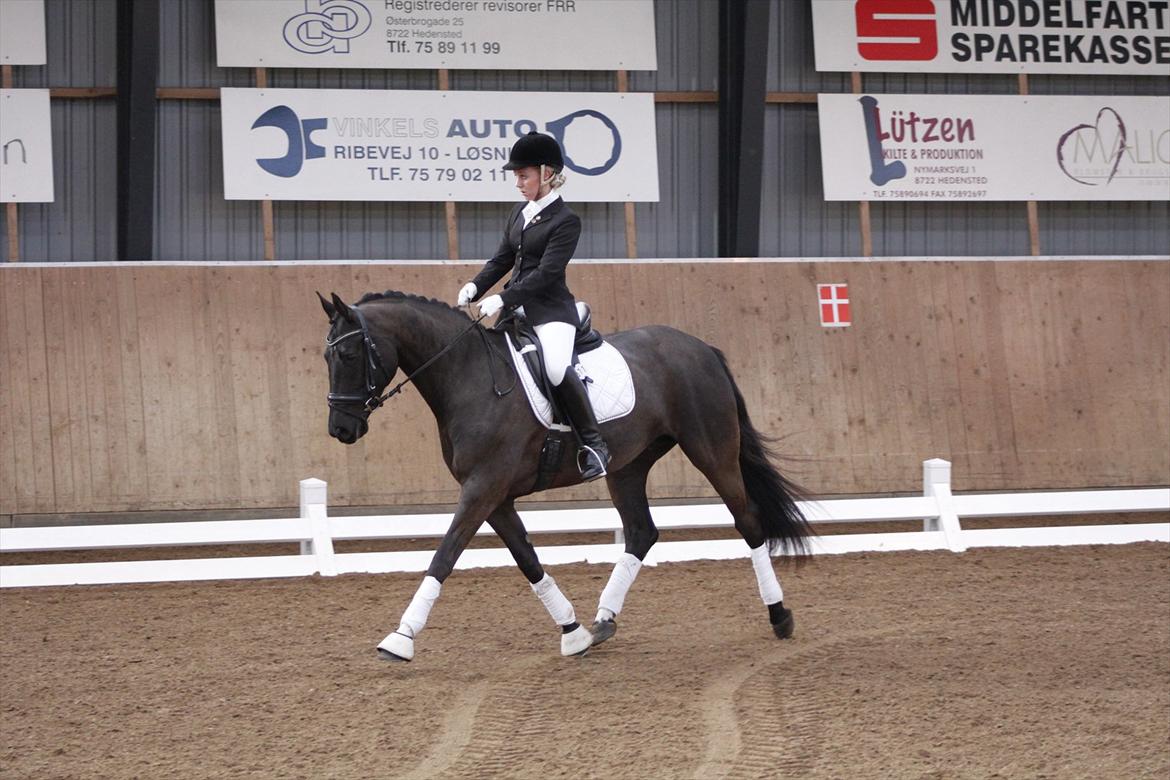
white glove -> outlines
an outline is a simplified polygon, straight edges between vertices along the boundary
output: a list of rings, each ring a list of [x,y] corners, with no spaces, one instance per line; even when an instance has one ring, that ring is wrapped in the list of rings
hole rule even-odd
[[[477,294],[477,286],[473,283],[469,282],[461,289],[458,295],[457,302],[457,306],[467,306]]]
[[[479,303],[479,309],[481,314],[487,316],[493,316],[499,312],[503,307],[504,303],[500,295],[492,295],[485,299]]]

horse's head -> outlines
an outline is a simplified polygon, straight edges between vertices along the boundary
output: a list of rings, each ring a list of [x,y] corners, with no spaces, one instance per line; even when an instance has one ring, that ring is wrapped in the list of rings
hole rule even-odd
[[[326,339],[324,355],[329,371],[330,391],[327,397],[330,409],[328,424],[329,434],[346,444],[353,444],[368,431],[368,416],[381,404],[380,394],[394,376],[398,366],[397,351],[392,343],[376,337],[360,309],[347,304],[334,292],[331,301],[317,294],[330,321],[330,328]]]

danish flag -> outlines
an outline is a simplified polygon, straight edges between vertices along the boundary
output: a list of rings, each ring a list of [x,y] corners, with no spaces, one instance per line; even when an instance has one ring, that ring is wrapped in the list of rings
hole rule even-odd
[[[837,283],[817,284],[821,325],[825,327],[847,327],[851,325],[851,318],[850,303],[847,284]]]

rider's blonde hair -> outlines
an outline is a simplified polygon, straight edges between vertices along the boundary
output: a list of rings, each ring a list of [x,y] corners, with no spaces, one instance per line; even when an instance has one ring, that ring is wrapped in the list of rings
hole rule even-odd
[[[541,184],[548,182],[551,190],[558,190],[564,185],[566,178],[562,171],[555,171],[549,166],[541,164],[540,169]],[[546,178],[546,168],[552,174]]]

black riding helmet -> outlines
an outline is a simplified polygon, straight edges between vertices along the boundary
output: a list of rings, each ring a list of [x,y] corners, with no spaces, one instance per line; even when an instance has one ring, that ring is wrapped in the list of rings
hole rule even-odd
[[[549,167],[558,173],[564,168],[564,162],[562,152],[559,144],[553,137],[533,131],[518,139],[511,149],[507,163],[503,166],[503,170],[515,170],[526,167],[537,167],[544,165]]]

